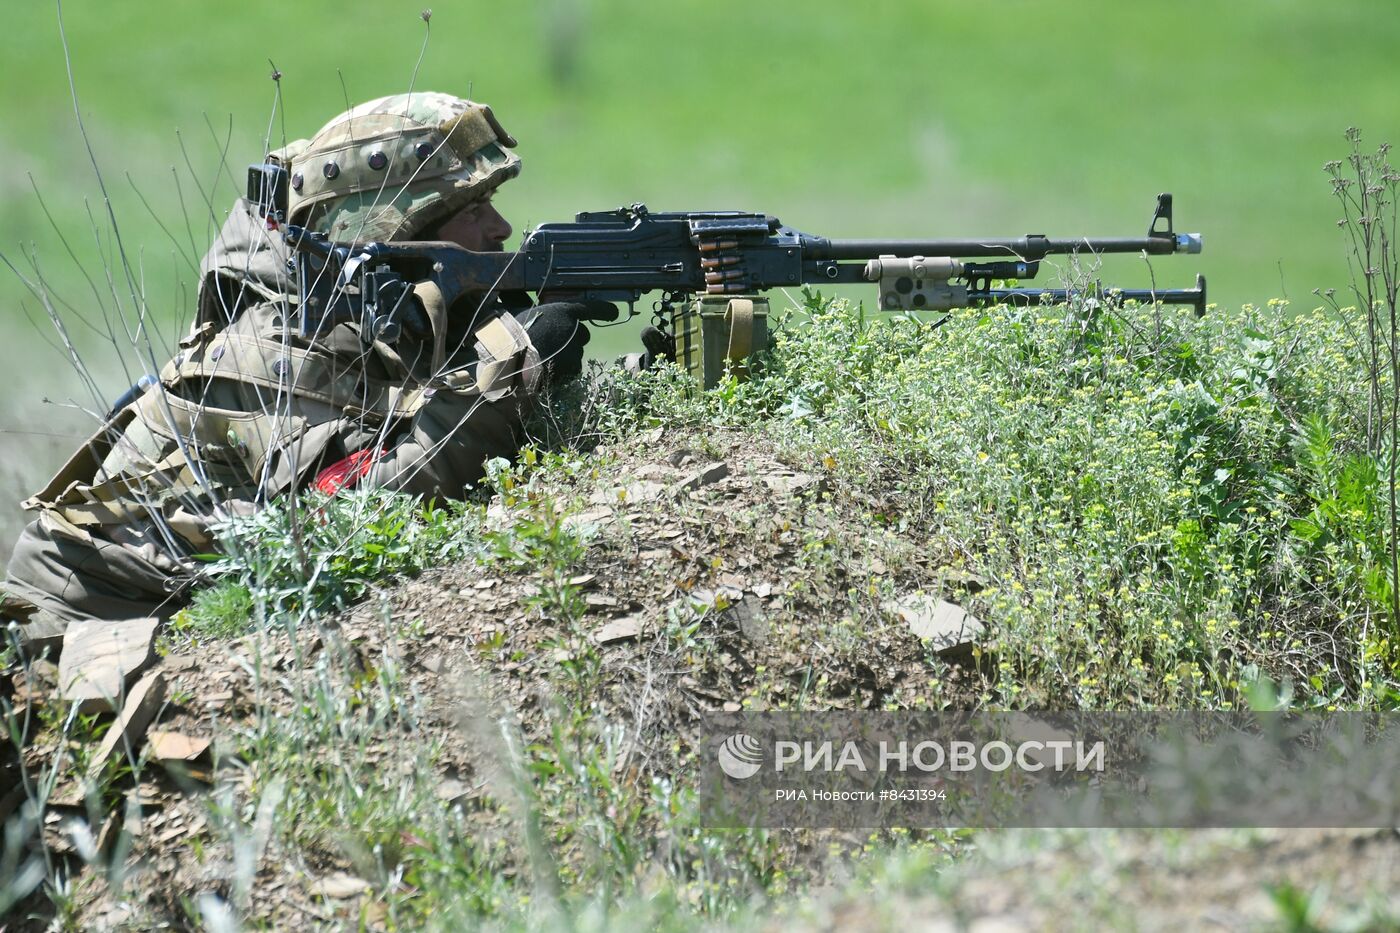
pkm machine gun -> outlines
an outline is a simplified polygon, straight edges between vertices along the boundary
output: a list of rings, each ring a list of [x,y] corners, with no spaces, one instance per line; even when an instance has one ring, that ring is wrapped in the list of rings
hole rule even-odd
[[[883,240],[829,239],[794,230],[770,215],[732,211],[651,212],[641,203],[611,211],[579,213],[572,223],[547,223],[527,232],[517,252],[477,253],[443,242],[337,243],[295,226],[284,226],[287,240],[297,253],[303,333],[311,335],[345,319],[360,322],[362,336],[393,340],[404,325],[413,330],[426,324],[408,292],[429,283],[450,307],[462,299],[525,292],[554,299],[595,299],[632,306],[648,293],[660,292],[657,324],[673,328],[678,359],[692,364],[712,344],[723,347],[726,361],[733,364],[764,344],[767,290],[809,284],[876,284],[882,310],[943,311],[958,307],[1067,301],[1082,294],[1072,289],[1039,289],[1019,285],[1036,277],[1046,256],[1080,253],[1164,255],[1201,252],[1201,234],[1174,231],[1171,194],[1160,194],[1145,236],[1121,238],[1052,238],[1038,233],[1016,238]],[[279,165],[251,166],[249,193],[273,224],[285,217],[285,185]],[[1192,289],[1095,289],[1095,293],[1139,301],[1192,306],[1199,316],[1206,308],[1205,279],[1198,275]],[[716,370],[706,361],[690,367],[709,384]],[[718,343],[704,332],[707,312],[721,332]],[[1017,287],[993,287],[1007,280],[1017,280]]]

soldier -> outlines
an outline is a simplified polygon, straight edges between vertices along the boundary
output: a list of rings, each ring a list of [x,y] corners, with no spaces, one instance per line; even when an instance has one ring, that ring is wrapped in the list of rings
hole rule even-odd
[[[246,201],[239,201],[203,263],[196,324],[157,378],[149,377],[118,403],[102,428],[25,507],[39,513],[16,543],[0,611],[12,618],[58,621],[168,616],[181,606],[194,576],[189,558],[215,548],[210,523],[310,485],[329,493],[359,483],[433,496],[458,498],[483,476],[485,460],[517,453],[523,421],[546,379],[578,375],[589,332],[578,322],[603,312],[591,306],[468,296],[447,313],[427,302],[396,342],[363,338],[356,323],[344,323],[305,340],[292,320],[298,312],[284,245]],[[445,94],[416,93],[372,100],[332,119],[311,140],[294,143],[269,158],[290,169],[289,222],[328,233],[334,241],[449,240],[474,251],[499,251],[512,229],[491,201],[497,187],[520,172],[514,141],[486,106]]]

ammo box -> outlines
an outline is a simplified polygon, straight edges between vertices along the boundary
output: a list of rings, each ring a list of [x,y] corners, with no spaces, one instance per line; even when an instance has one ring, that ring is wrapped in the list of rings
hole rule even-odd
[[[767,299],[760,296],[707,295],[696,298],[683,309],[672,312],[677,366],[690,373],[706,390],[715,387],[723,377],[726,367],[741,380],[747,380],[752,370],[752,357],[767,348],[767,320],[769,308]]]

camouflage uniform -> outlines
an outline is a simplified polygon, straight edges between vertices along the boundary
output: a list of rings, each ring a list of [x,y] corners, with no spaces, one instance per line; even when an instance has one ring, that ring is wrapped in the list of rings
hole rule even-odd
[[[25,506],[39,512],[15,547],[5,588],[14,596],[63,620],[170,615],[192,578],[189,555],[213,550],[210,522],[303,486],[328,464],[350,464],[349,480],[438,497],[458,497],[482,476],[484,460],[516,453],[519,428],[541,381],[540,359],[521,321],[500,305],[460,302],[451,316],[438,315],[433,334],[366,346],[356,324],[341,324],[313,339],[300,338],[282,241],[240,200],[203,264],[197,321],[155,383],[119,412]],[[486,107],[448,96],[426,93],[379,99],[331,120],[314,138],[273,154],[292,171],[289,221],[327,231],[338,241],[404,239],[452,215],[520,170],[515,144]]]

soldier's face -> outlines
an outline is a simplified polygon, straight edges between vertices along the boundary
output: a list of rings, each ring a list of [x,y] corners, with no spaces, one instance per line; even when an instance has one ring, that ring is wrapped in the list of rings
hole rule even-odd
[[[479,252],[496,252],[502,250],[504,242],[512,234],[512,227],[497,210],[489,198],[474,202],[465,207],[441,226],[438,232],[439,239],[455,243],[468,250]]]

